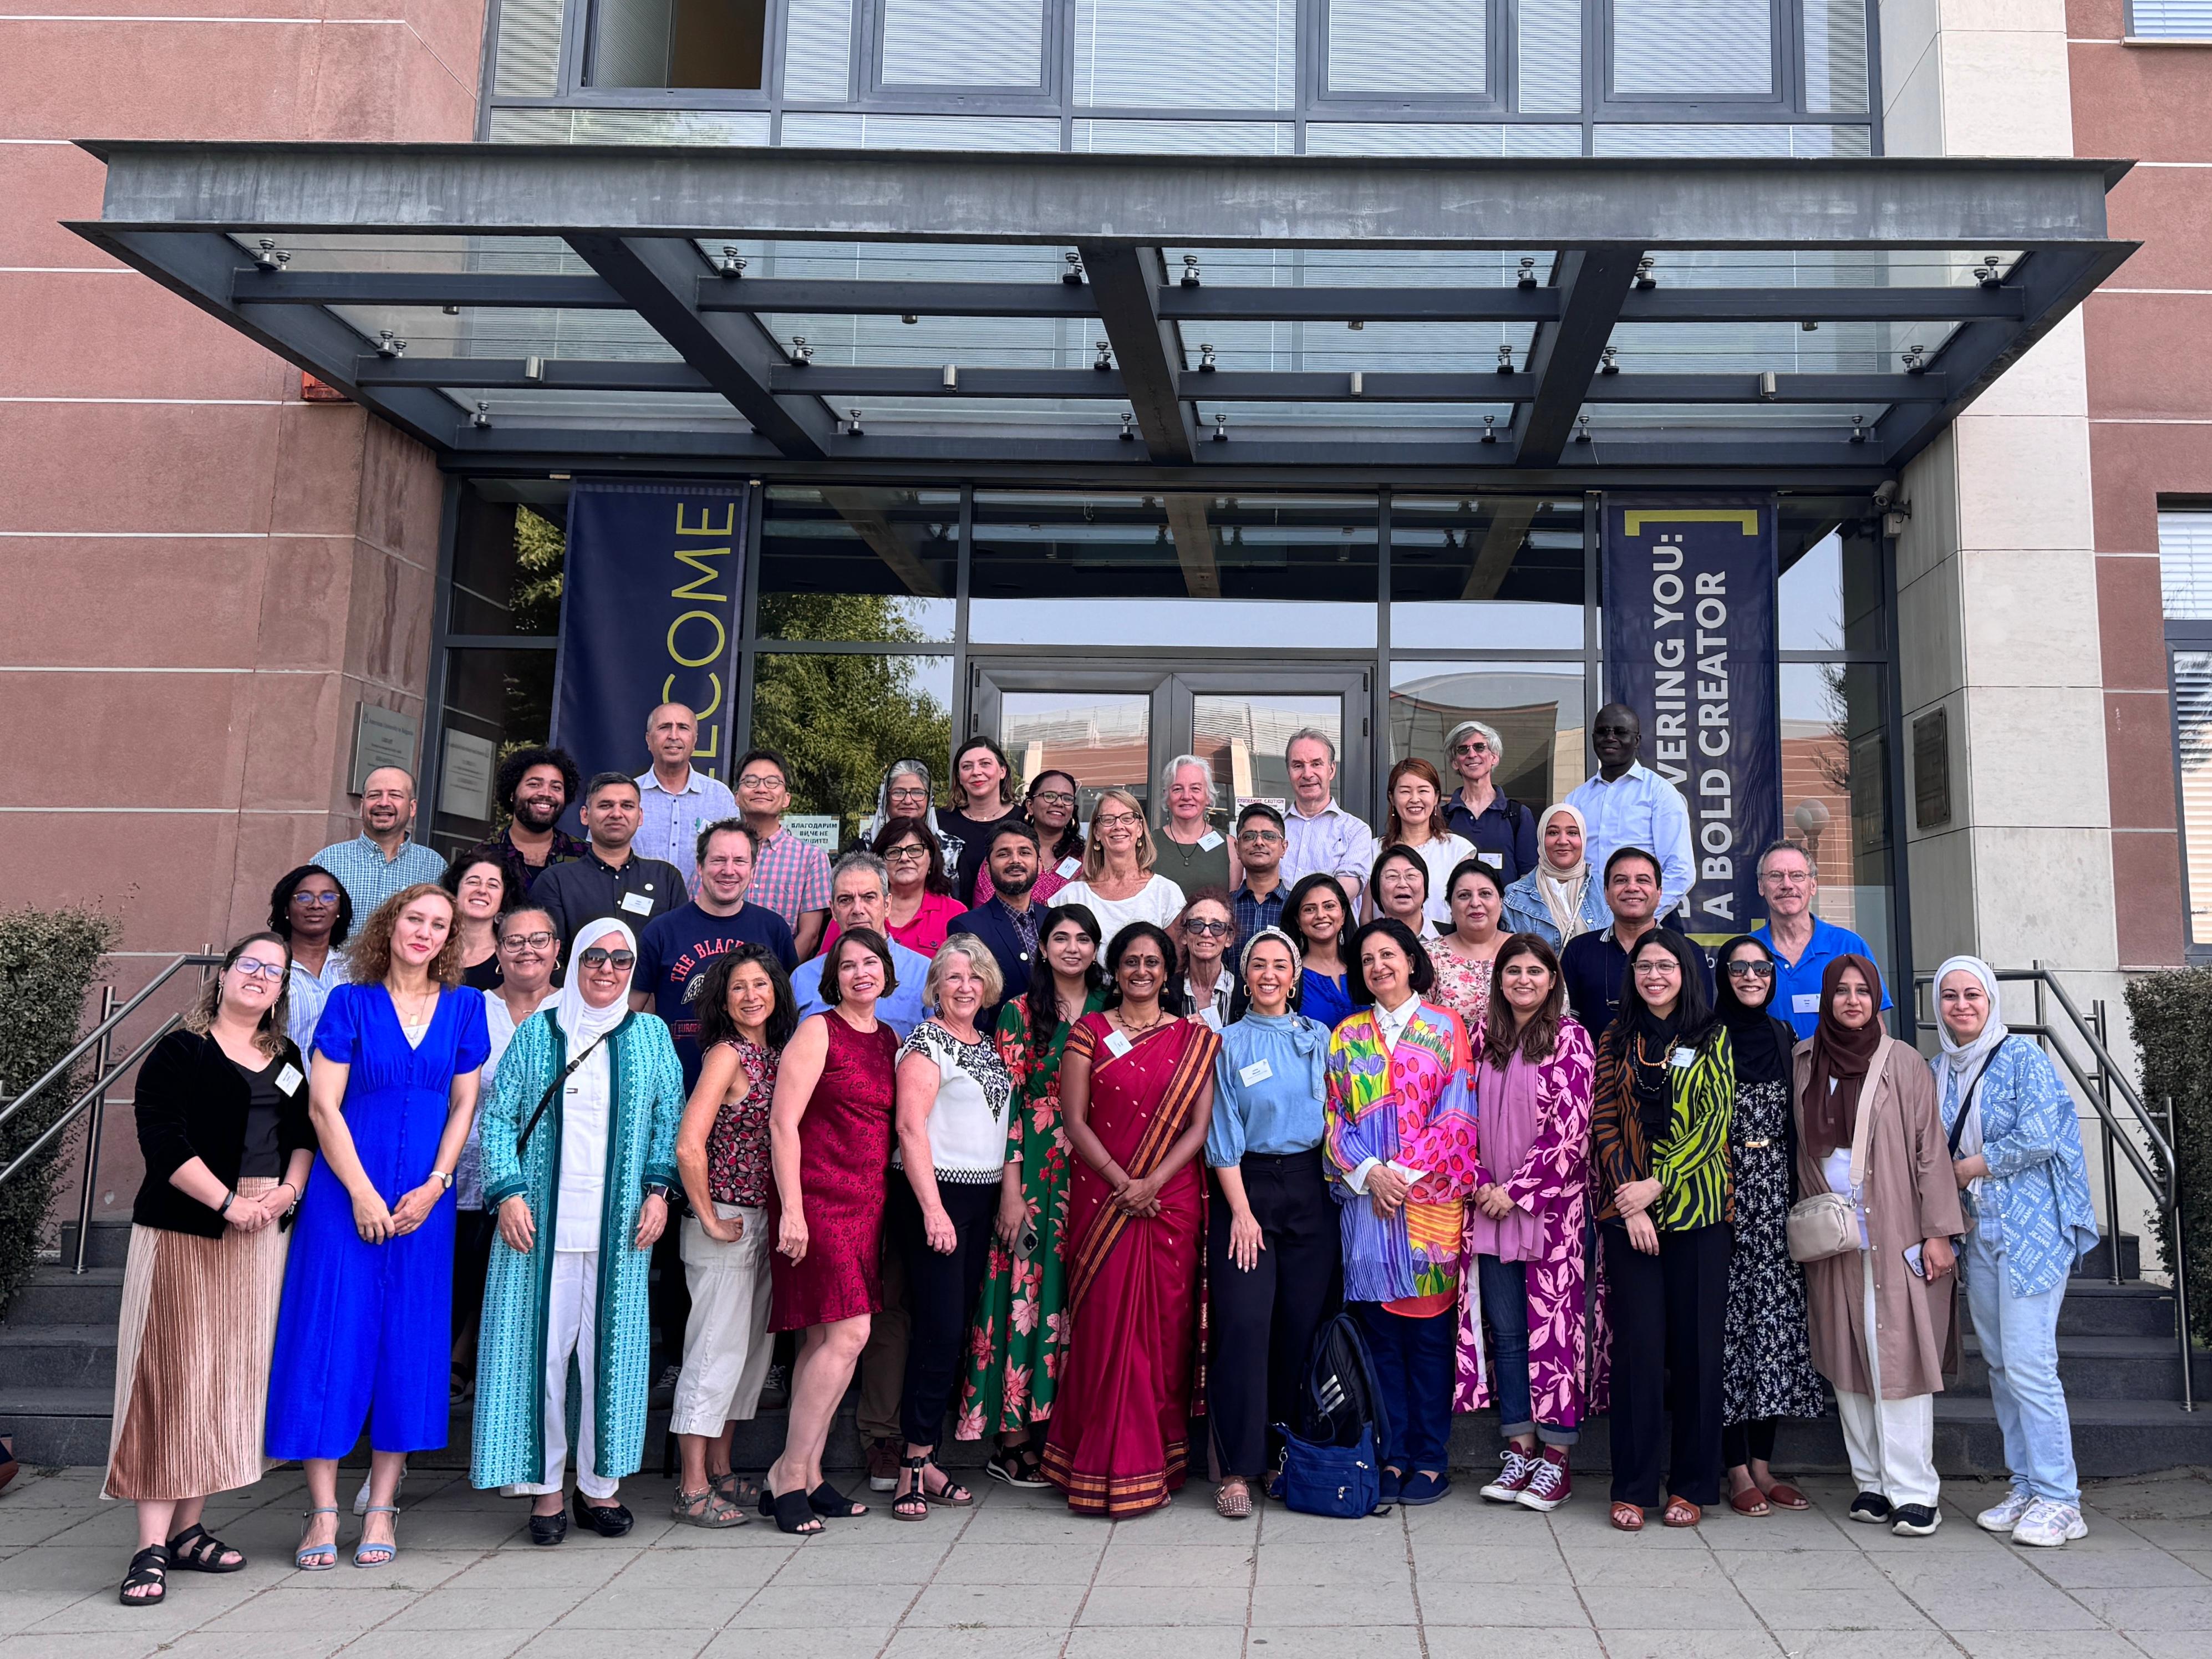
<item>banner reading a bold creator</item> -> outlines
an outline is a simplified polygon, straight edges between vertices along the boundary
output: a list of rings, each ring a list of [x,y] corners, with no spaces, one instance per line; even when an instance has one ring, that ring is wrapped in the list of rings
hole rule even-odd
[[[1772,500],[1633,505],[1609,496],[1604,508],[1605,676],[1608,697],[1636,711],[1645,733],[1642,763],[1681,790],[1688,805],[1697,866],[1684,925],[1704,943],[1718,944],[1763,915],[1754,868],[1761,850],[1782,834],[1776,609],[1777,556]]]
[[[665,701],[687,703],[699,718],[696,764],[717,776],[726,768],[732,693],[728,674],[742,603],[746,495],[743,487],[578,481],[570,497],[552,741],[572,753],[586,776],[606,769],[637,774],[647,769],[644,730],[649,711]]]

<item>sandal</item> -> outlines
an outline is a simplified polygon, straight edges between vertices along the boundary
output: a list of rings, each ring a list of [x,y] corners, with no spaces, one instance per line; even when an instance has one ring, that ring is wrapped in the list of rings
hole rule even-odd
[[[1250,1517],[1253,1506],[1249,1485],[1244,1477],[1231,1475],[1224,1478],[1216,1491],[1215,1505],[1218,1515],[1225,1519],[1240,1520]]]
[[[927,1503],[961,1508],[972,1506],[975,1501],[972,1493],[933,1462],[933,1454],[923,1459],[925,1464],[924,1477],[919,1484]],[[927,1476],[933,1473],[942,1484],[935,1492],[928,1491]]]
[[[810,1511],[808,1494],[795,1491],[779,1495],[772,1493],[764,1481],[761,1497],[763,1513],[772,1516],[781,1533],[811,1537],[823,1532],[823,1523]]]
[[[398,1511],[396,1505],[377,1505],[373,1504],[364,1507],[364,1517],[380,1513],[392,1516],[395,1537],[389,1542],[368,1540],[365,1534],[354,1552],[353,1561],[356,1567],[372,1568],[385,1565],[396,1558],[398,1549],[396,1540],[396,1517]]]
[[[1043,1475],[1042,1461],[1030,1443],[1024,1442],[1018,1446],[1000,1446],[986,1465],[986,1473],[992,1478],[1017,1489],[1040,1490],[1049,1485]]]
[[[1662,1524],[1669,1528],[1683,1528],[1698,1527],[1702,1518],[1702,1510],[1698,1505],[1678,1496],[1670,1496],[1662,1515]]]
[[[828,1518],[858,1518],[870,1513],[868,1505],[851,1499],[825,1480],[806,1495],[807,1504],[814,1514]]]
[[[1610,1522],[1613,1528],[1627,1533],[1641,1532],[1644,1525],[1644,1516],[1641,1506],[1617,1499],[1611,1504]]]
[[[761,1490],[759,1484],[741,1477],[733,1471],[709,1477],[709,1486],[729,1503],[749,1509],[757,1502]]]
[[[1739,1515],[1747,1517],[1765,1517],[1772,1512],[1765,1495],[1754,1485],[1732,1494],[1729,1500],[1731,1509]]]
[[[924,1488],[928,1457],[924,1455],[902,1459],[901,1468],[912,1480],[912,1484],[894,1497],[890,1511],[895,1519],[904,1522],[920,1522],[927,1519],[930,1507],[928,1497]]]
[[[167,1540],[167,1545],[173,1568],[222,1575],[243,1570],[248,1563],[242,1553],[208,1533],[203,1524],[196,1523]]]
[[[738,1505],[730,1501],[714,1484],[694,1492],[686,1492],[679,1487],[674,1495],[671,1511],[675,1521],[704,1528],[717,1529],[746,1524],[750,1517]]]
[[[127,1574],[118,1592],[118,1599],[123,1605],[142,1607],[158,1605],[166,1598],[166,1573],[170,1559],[167,1546],[155,1545],[140,1549],[131,1558]],[[131,1591],[151,1587],[151,1594],[133,1595]]]
[[[1800,1511],[1811,1508],[1809,1499],[1800,1491],[1788,1483],[1778,1482],[1772,1486],[1765,1489],[1764,1495],[1771,1504],[1784,1510]]]
[[[317,1571],[334,1569],[337,1563],[337,1545],[335,1535],[330,1543],[313,1545],[303,1543],[295,1553],[295,1564],[296,1569],[306,1571]],[[316,1516],[322,1515],[337,1515],[337,1509],[335,1505],[312,1509],[305,1513],[304,1518],[312,1523]]]

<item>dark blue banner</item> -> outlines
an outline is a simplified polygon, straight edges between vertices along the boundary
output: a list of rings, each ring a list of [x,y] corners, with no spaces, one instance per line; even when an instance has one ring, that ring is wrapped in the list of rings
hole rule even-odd
[[[1761,851],[1782,834],[1776,605],[1778,557],[1772,499],[1634,503],[1608,496],[1604,507],[1604,657],[1607,697],[1635,710],[1644,729],[1642,763],[1681,791],[1688,805],[1697,868],[1683,925],[1703,943],[1717,945],[1764,915],[1754,868]]]
[[[697,766],[717,777],[726,770],[734,692],[732,666],[740,623],[748,497],[744,486],[578,481],[570,498],[552,742],[568,750],[586,777],[605,769],[641,774],[649,764],[644,737],[647,715],[659,702],[684,702],[699,716]]]

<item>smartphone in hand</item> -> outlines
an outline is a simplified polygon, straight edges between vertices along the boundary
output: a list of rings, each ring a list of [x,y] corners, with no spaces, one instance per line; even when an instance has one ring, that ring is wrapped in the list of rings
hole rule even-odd
[[[1917,1277],[1925,1280],[1927,1276],[1923,1261],[1924,1243],[1917,1242],[1907,1247],[1902,1253],[1905,1261],[1909,1270]]]

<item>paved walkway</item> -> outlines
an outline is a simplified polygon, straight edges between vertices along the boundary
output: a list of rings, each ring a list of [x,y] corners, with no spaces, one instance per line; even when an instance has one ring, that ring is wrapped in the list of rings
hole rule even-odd
[[[1975,1530],[1970,1517],[1991,1489],[1954,1486],[1941,1533],[1917,1541],[1844,1520],[1847,1490],[1813,1480],[1814,1512],[1754,1521],[1717,1516],[1695,1532],[1613,1535],[1591,1492],[1549,1517],[1481,1504],[1468,1482],[1439,1505],[1355,1523],[1312,1520],[1270,1505],[1243,1524],[1220,1521],[1198,1485],[1166,1512],[1115,1525],[1076,1519],[1049,1498],[988,1485],[977,1509],[902,1525],[879,1512],[797,1545],[763,1522],[712,1534],[667,1520],[668,1483],[639,1479],[625,1491],[641,1523],[623,1541],[575,1537],[554,1550],[528,1545],[521,1504],[473,1492],[448,1476],[410,1477],[400,1532],[404,1553],[390,1568],[300,1575],[288,1566],[303,1499],[293,1471],[220,1502],[220,1531],[255,1559],[236,1576],[173,1575],[168,1604],[155,1611],[119,1607],[114,1596],[133,1534],[128,1506],[95,1503],[95,1470],[25,1474],[0,1500],[0,1656],[121,1659],[151,1654],[314,1659],[335,1653],[474,1659],[698,1656],[709,1659],[1938,1659],[2063,1655],[2066,1659],[2202,1659],[2212,1620],[2212,1482],[2203,1473],[2105,1485],[2091,1492],[2091,1536],[2061,1551],[2025,1551]]]

